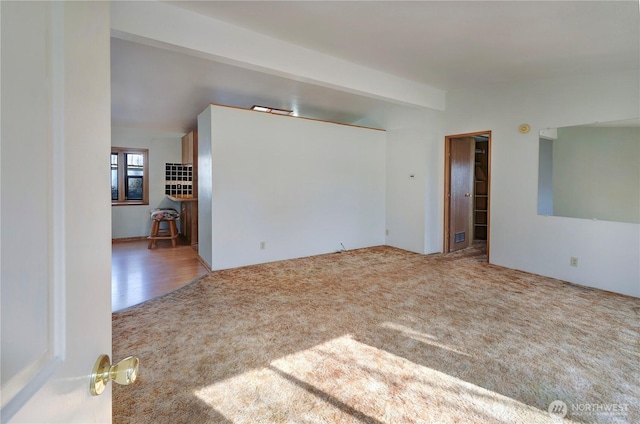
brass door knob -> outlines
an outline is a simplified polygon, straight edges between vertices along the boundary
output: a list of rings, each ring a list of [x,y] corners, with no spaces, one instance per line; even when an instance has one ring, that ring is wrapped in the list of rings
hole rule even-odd
[[[108,382],[112,380],[116,383],[123,385],[128,385],[134,383],[137,376],[139,365],[139,358],[131,356],[124,359],[115,365],[111,366],[109,355],[100,355],[94,366],[90,381],[90,391],[93,396],[100,395],[104,390]]]

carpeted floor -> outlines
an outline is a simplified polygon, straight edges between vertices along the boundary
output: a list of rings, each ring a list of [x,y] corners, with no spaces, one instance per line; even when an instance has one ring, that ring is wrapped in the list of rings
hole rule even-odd
[[[533,423],[562,422],[560,416],[566,413],[565,422],[640,423],[640,299],[585,288],[484,263],[479,246],[452,254],[424,256],[388,247],[378,247],[215,272],[175,292],[113,315],[113,360],[136,354],[142,362],[137,383],[129,387],[113,386],[114,423],[452,423],[456,422]]]

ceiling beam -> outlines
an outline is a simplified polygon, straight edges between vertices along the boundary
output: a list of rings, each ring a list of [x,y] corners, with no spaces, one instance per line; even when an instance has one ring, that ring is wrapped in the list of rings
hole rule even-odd
[[[382,72],[236,26],[162,2],[111,2],[111,20],[112,36],[136,42],[181,52],[228,64],[369,97],[404,105],[424,107],[441,111],[445,111],[445,91]]]

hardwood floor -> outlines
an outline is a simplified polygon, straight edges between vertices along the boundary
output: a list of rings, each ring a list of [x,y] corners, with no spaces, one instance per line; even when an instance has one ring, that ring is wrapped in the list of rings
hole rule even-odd
[[[197,253],[191,246],[179,243],[176,248],[172,248],[170,242],[160,240],[153,249],[147,249],[147,240],[135,240],[137,241],[117,242],[112,244],[112,311],[118,311],[172,291],[185,285],[197,278],[207,273],[207,269],[197,260]]]

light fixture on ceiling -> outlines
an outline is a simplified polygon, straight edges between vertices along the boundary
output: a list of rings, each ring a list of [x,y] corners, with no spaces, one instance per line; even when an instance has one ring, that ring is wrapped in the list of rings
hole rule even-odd
[[[263,106],[255,105],[250,108],[255,111],[269,113],[288,116],[293,114],[293,111],[289,110],[273,108]]]
[[[271,112],[272,109],[270,108],[265,107],[261,106],[254,105],[251,109],[255,111],[262,112]]]

